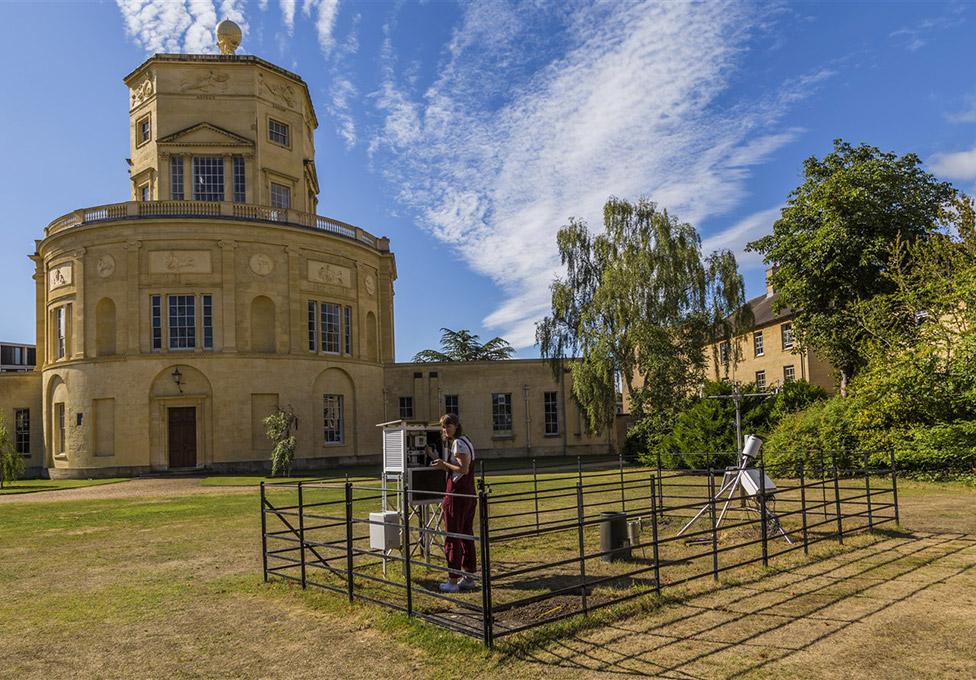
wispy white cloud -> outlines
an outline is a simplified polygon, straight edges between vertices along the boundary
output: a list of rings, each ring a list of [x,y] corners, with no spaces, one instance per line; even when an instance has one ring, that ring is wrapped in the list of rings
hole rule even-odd
[[[928,163],[936,174],[952,179],[961,180],[976,180],[976,145],[972,149],[965,151],[935,154]]]
[[[311,18],[313,8],[315,12],[315,27],[320,48],[324,54],[328,55],[334,47],[336,42],[333,33],[339,6],[339,0],[304,0],[302,10],[304,15]]]
[[[961,110],[946,115],[946,119],[952,123],[976,123],[976,93],[965,96],[963,107]]]
[[[124,20],[127,35],[149,53],[163,52],[180,53],[212,53],[217,51],[214,32],[218,19],[218,9],[212,0],[115,0]],[[221,18],[229,18],[239,24],[246,36],[248,27],[243,9],[243,0],[220,0],[219,13]]]
[[[471,3],[449,45],[436,82],[419,92],[400,74],[388,47],[386,57],[387,78],[373,97],[383,120],[369,145],[374,158],[400,190],[399,200],[415,212],[432,235],[455,246],[473,269],[490,277],[504,290],[507,299],[483,321],[520,348],[534,344],[534,323],[549,311],[549,282],[561,271],[554,244],[555,231],[572,215],[587,219],[593,228],[600,228],[602,206],[610,193],[632,199],[644,194],[694,224],[739,205],[752,167],[763,162],[801,131],[775,129],[783,113],[831,73],[822,71],[796,80],[755,101],[729,101],[728,88],[755,21],[754,7],[731,0],[710,3],[607,3],[568,11],[497,3]],[[737,232],[744,240],[763,221],[758,217]]]
[[[296,8],[296,0],[279,0],[279,3],[283,22],[289,35],[293,34]]]
[[[706,255],[719,250],[731,250],[735,255],[741,270],[745,270],[761,268],[764,264],[761,254],[754,252],[746,252],[745,247],[748,243],[772,232],[772,226],[781,214],[782,206],[777,206],[748,215],[732,226],[719,232],[710,235],[702,241],[702,250]]]

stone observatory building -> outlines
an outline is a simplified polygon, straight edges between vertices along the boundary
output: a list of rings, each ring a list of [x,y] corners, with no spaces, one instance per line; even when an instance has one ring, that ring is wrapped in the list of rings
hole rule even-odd
[[[29,467],[36,473],[63,476],[128,475],[150,471],[259,469],[267,464],[270,448],[262,421],[275,407],[290,407],[298,417],[298,469],[379,458],[381,440],[376,424],[400,418],[433,420],[446,410],[458,410],[472,439],[486,455],[588,454],[608,451],[610,433],[586,433],[565,378],[557,381],[541,360],[439,364],[395,364],[393,290],[397,265],[388,240],[353,225],[317,215],[318,186],[313,135],[318,123],[306,83],[299,76],[255,56],[235,55],[241,31],[229,21],[217,27],[222,55],[154,55],[127,76],[131,150],[129,201],[76,210],[49,223],[35,251],[37,366],[33,372],[0,375],[0,411],[9,423],[27,418]]]

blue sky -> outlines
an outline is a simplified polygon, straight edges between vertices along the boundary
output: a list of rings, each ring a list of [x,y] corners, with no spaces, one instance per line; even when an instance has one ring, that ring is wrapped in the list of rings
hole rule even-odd
[[[828,152],[835,136],[921,157],[932,171],[970,193],[976,188],[976,5],[961,3],[658,3],[352,2],[345,0],[170,0],[0,4],[0,158],[0,238],[0,339],[34,342],[33,242],[52,219],[77,208],[127,199],[128,112],[122,77],[154,52],[213,52],[212,26],[228,15],[246,29],[240,53],[254,54],[299,73],[307,82],[321,122],[315,141],[321,189],[319,212],[390,237],[397,256],[396,311],[397,358],[404,362],[420,349],[437,345],[441,325],[509,339],[524,357],[537,356],[533,325],[548,311],[548,285],[560,269],[553,236],[569,216],[584,217],[597,229],[606,196],[649,197],[700,229],[706,250],[727,246],[737,252],[750,296],[763,292],[763,265],[741,245],[769,230],[790,190],[800,182],[803,158]]]

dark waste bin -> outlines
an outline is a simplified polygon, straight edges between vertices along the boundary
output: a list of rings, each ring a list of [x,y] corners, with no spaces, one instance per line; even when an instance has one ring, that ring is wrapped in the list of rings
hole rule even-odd
[[[601,559],[605,562],[626,561],[631,559],[631,548],[627,531],[627,514],[620,512],[602,512],[600,527],[600,552],[615,551],[611,553],[602,555]]]

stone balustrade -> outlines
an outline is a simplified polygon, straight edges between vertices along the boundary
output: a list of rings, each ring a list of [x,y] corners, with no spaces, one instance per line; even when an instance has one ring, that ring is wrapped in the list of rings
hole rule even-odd
[[[334,234],[357,241],[382,251],[389,251],[389,241],[385,238],[378,238],[358,227],[330,218],[292,209],[276,208],[258,205],[220,202],[165,200],[161,201],[133,201],[103,205],[75,210],[52,221],[45,230],[45,237],[79,226],[107,221],[146,218],[195,218],[204,219],[218,217],[302,227]]]

